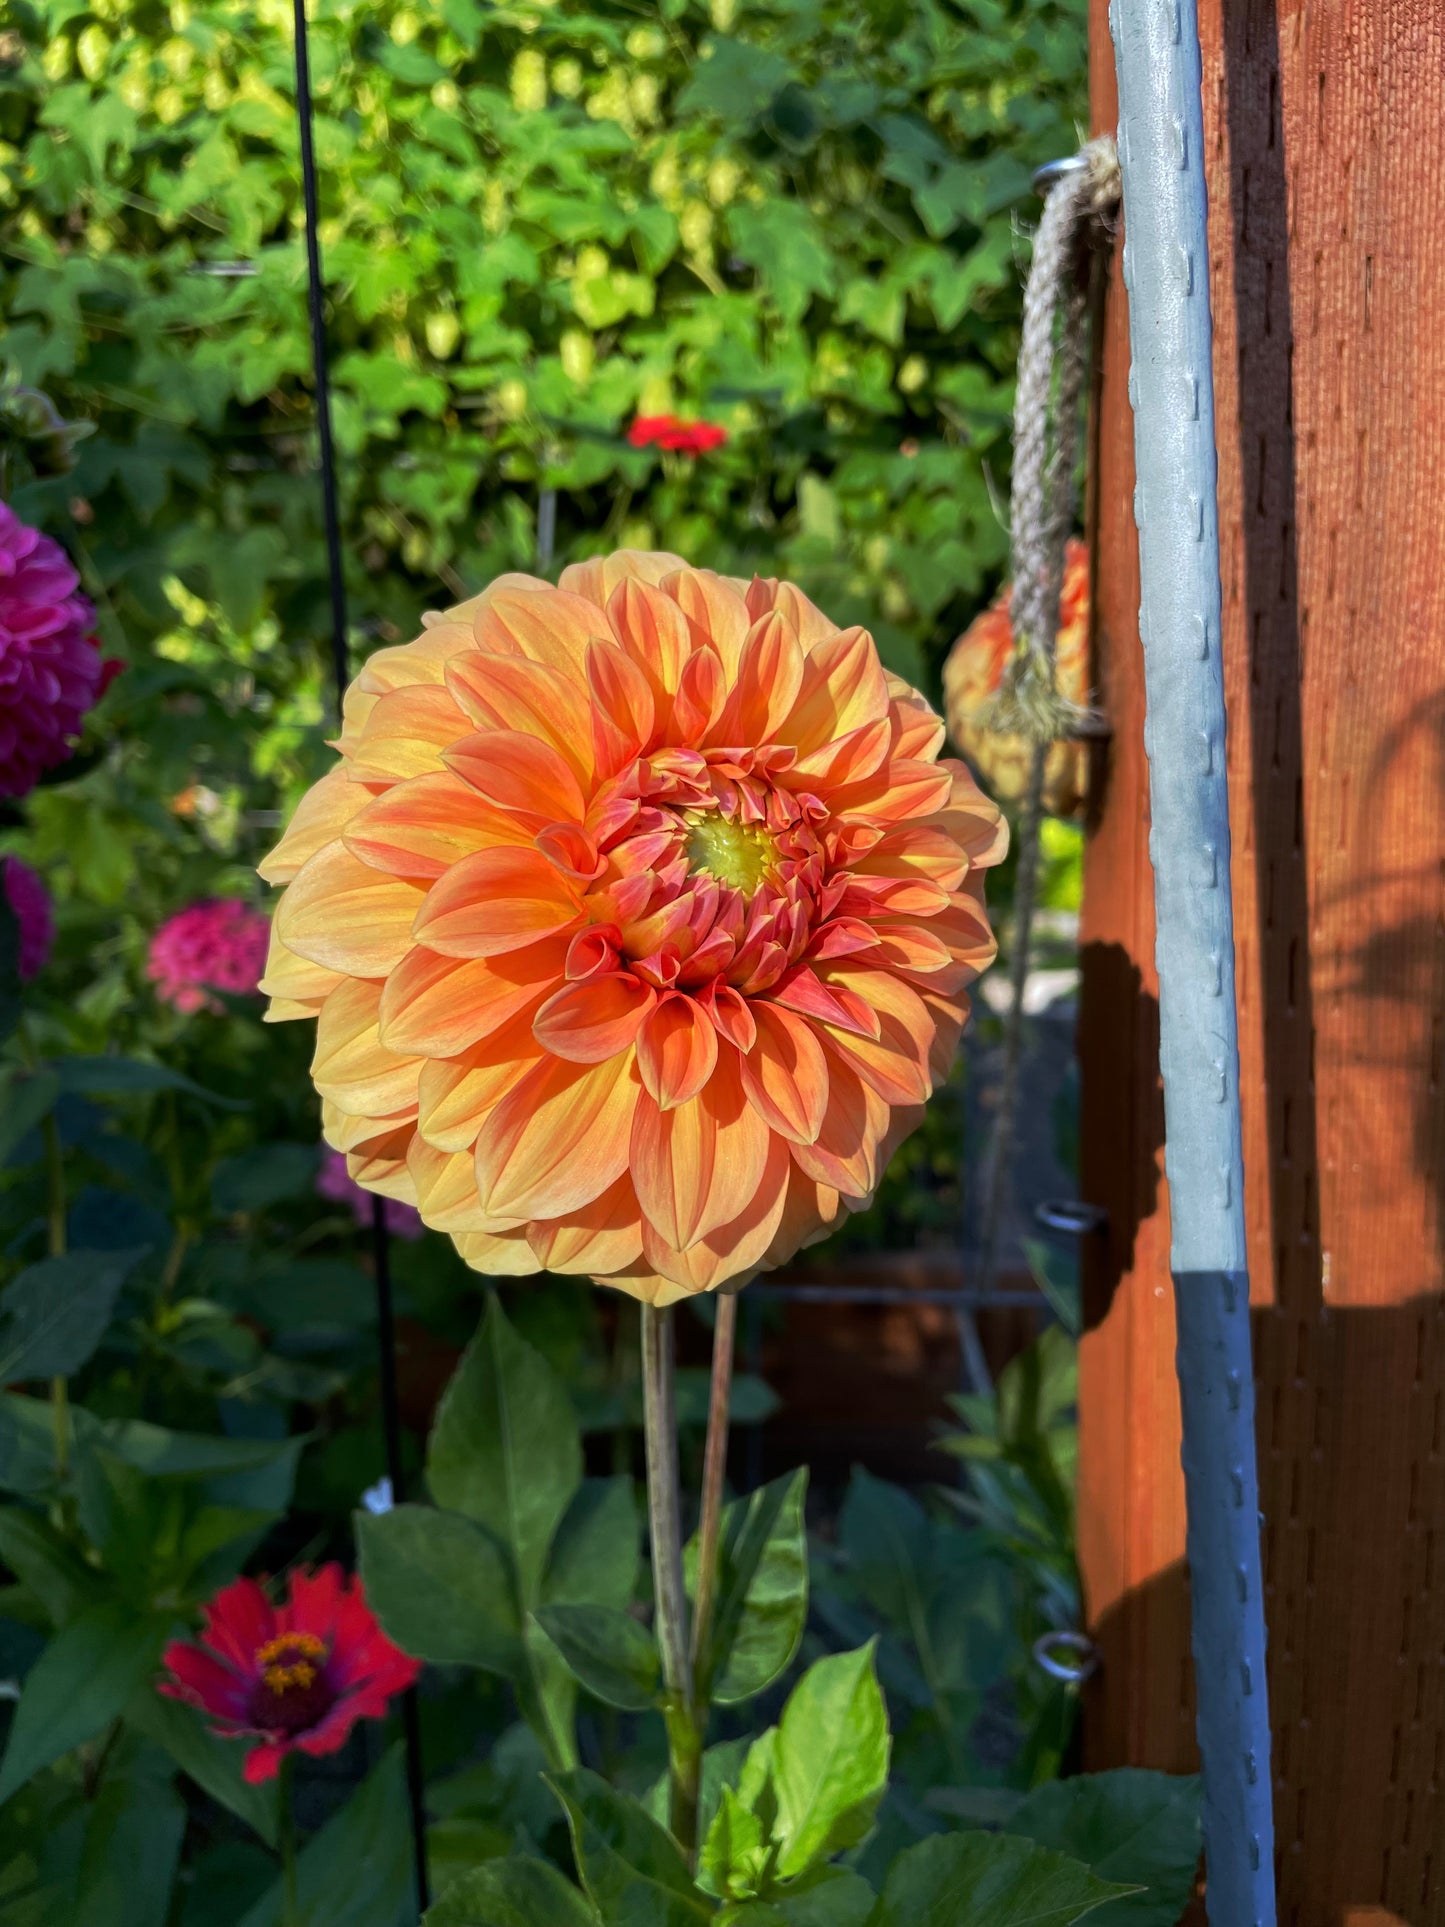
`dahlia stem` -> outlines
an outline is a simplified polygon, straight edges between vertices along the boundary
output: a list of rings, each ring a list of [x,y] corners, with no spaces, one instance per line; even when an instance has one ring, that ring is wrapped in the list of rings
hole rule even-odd
[[[298,1893],[297,1868],[297,1844],[293,1788],[294,1756],[288,1754],[281,1762],[278,1793],[279,1801],[279,1848],[282,1871],[283,1899],[283,1927],[301,1927]]]
[[[729,1436],[730,1400],[737,1317],[737,1294],[731,1293],[717,1295],[712,1360],[712,1369],[699,1534],[699,1557],[692,1632],[691,1651],[695,1699],[705,1700],[707,1652],[716,1602],[719,1538]]]
[[[680,1492],[674,1390],[674,1335],[672,1310],[643,1304],[641,1321],[644,1416],[651,1554],[654,1580],[654,1619],[667,1697],[665,1713],[670,1759],[670,1818],[672,1832],[689,1859],[694,1851],[701,1758],[701,1748],[688,1655],[687,1608],[683,1576]]]

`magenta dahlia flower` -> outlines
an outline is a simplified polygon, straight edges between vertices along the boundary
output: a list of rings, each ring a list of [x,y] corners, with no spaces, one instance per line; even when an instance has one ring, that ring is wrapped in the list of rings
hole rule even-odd
[[[350,1176],[345,1151],[328,1150],[319,1169],[315,1189],[322,1198],[349,1206],[359,1225],[369,1225],[372,1221],[372,1192],[365,1189]],[[411,1240],[422,1238],[425,1229],[419,1210],[398,1198],[386,1197],[384,1207],[386,1228],[392,1235]]]
[[[209,994],[213,989],[241,995],[254,994],[264,968],[270,933],[270,918],[239,899],[225,898],[201,901],[169,918],[156,932],[151,941],[147,969],[161,999],[183,1013],[221,1009],[219,1001]]]
[[[48,959],[54,935],[53,915],[49,894],[39,874],[14,855],[3,858],[3,879],[6,896],[19,928],[18,974],[23,981],[33,978]]]
[[[94,607],[78,590],[78,574],[57,542],[22,523],[7,506],[0,502],[0,794],[16,797],[29,793],[44,772],[67,760],[84,716],[95,705],[118,665],[102,661],[93,627]]]

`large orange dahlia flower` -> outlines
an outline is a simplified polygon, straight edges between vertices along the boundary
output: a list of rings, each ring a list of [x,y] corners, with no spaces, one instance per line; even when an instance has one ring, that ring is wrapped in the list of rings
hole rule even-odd
[[[314,1071],[326,1135],[363,1186],[413,1204],[483,1273],[584,1273],[657,1304],[739,1281],[786,1258],[864,1202],[951,1060],[968,1008],[963,988],[994,956],[980,874],[1004,853],[1004,825],[960,762],[937,762],[944,727],[915,691],[885,670],[866,631],[836,628],[790,583],[728,580],[667,555],[627,552],[565,569],[558,587],[516,574],[428,622],[421,638],[371,656],[346,697],[340,764],[308,793],[262,874],[284,884],[265,979],[271,1019],[318,1018]]]

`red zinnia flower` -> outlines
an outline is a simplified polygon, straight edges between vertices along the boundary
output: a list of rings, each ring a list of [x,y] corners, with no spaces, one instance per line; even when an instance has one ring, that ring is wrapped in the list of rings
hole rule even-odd
[[[635,448],[644,448],[655,444],[665,450],[695,456],[727,443],[728,432],[719,425],[700,421],[688,422],[672,415],[637,417],[628,432],[629,443]]]
[[[244,1762],[244,1780],[255,1785],[275,1776],[284,1757],[295,1748],[313,1756],[338,1751],[358,1718],[383,1718],[390,1698],[413,1684],[421,1668],[385,1637],[366,1603],[359,1580],[349,1579],[331,1562],[312,1575],[301,1569],[292,1574],[288,1601],[275,1606],[254,1579],[240,1578],[221,1591],[205,1610],[206,1625],[201,1644],[172,1642],[163,1657],[173,1679],[159,1683],[159,1691],[209,1712],[221,1737],[258,1739]]]

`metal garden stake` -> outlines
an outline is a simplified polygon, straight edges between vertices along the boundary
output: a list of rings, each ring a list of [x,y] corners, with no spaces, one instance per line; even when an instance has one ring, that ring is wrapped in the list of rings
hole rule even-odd
[[[1188,1527],[1199,1737],[1203,1763],[1208,1915],[1213,1927],[1275,1927],[1269,1728],[1242,1175],[1220,614],[1220,585],[1200,57],[1195,0],[1113,0],[1110,15],[1118,72],[1125,236],[1123,273],[1129,299],[1144,651],[1163,1073]]]

